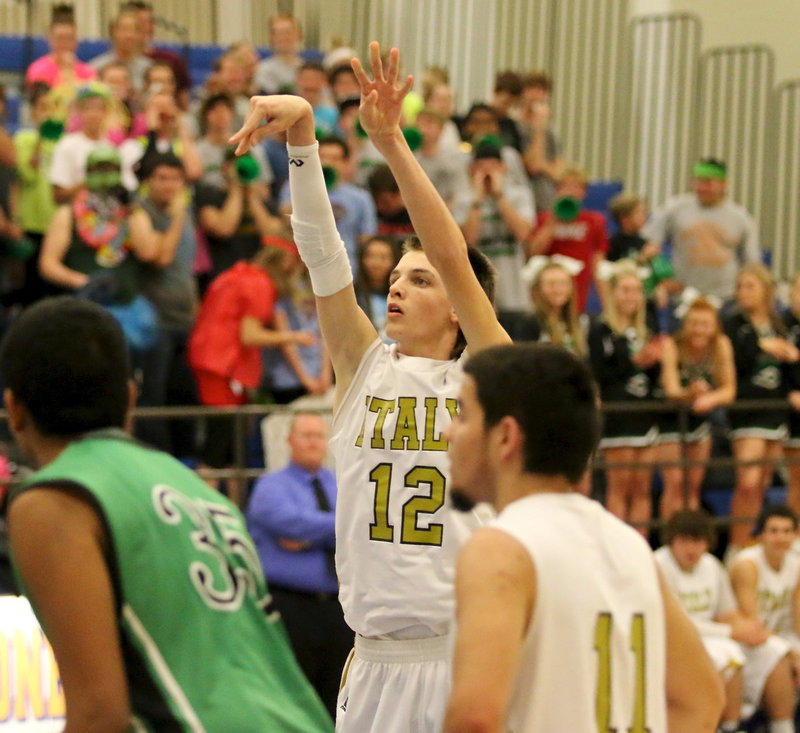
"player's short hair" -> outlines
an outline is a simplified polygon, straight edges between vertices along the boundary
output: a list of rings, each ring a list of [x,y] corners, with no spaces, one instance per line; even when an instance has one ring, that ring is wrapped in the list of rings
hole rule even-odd
[[[524,438],[524,472],[549,476],[564,476],[571,483],[577,483],[585,473],[589,460],[597,445],[601,432],[601,421],[597,388],[588,366],[564,348],[549,344],[528,344],[494,346],[481,351],[467,361],[463,371],[475,380],[478,401],[484,413],[484,423],[490,427],[496,425],[503,417],[510,416],[520,425]]]
[[[662,529],[661,536],[663,544],[668,545],[677,537],[684,537],[707,541],[710,549],[716,545],[716,533],[712,519],[706,512],[697,510],[681,510],[672,515]]]
[[[45,436],[72,437],[93,430],[124,425],[129,400],[128,381],[129,368],[128,351],[122,330],[113,316],[101,307],[86,300],[68,296],[42,300],[26,310],[10,328],[0,345],[0,367],[6,386],[27,409],[36,428]]]
[[[778,517],[788,519],[792,522],[793,529],[797,530],[798,526],[798,520],[797,516],[788,506],[779,504],[775,504],[765,506],[758,515],[752,532],[753,536],[758,536],[762,534],[769,519],[774,517]]]
[[[496,271],[490,260],[479,249],[468,246],[467,251],[469,261],[473,271],[482,289],[492,303],[494,303],[497,277]],[[402,243],[402,254],[414,251],[424,251],[424,247],[418,237],[410,236]],[[459,326],[456,342],[450,358],[458,358],[467,346],[466,338]]]
[[[640,195],[633,193],[623,192],[613,197],[609,204],[609,210],[615,222],[619,224],[623,218],[628,216],[634,212],[639,206],[645,203],[645,199]]]

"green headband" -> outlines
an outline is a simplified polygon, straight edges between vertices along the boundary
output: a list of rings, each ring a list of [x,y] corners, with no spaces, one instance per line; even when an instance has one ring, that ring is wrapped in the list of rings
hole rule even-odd
[[[707,162],[699,162],[692,168],[693,176],[696,178],[708,178],[712,179],[725,180],[727,176],[726,168],[716,164]]]

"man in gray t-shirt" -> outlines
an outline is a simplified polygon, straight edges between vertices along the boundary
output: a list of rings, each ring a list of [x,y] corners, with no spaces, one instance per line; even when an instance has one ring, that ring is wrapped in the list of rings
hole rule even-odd
[[[259,62],[255,76],[255,87],[265,94],[290,93],[294,91],[297,72],[304,61],[299,53],[302,37],[302,31],[298,20],[288,13],[279,13],[269,19],[270,43],[273,55]]]
[[[490,139],[476,143],[470,168],[471,186],[457,193],[452,208],[453,216],[461,228],[468,245],[478,247],[490,260],[497,271],[497,286],[495,302],[501,318],[529,310],[528,288],[520,274],[527,258],[524,243],[535,219],[535,206],[530,186],[517,184],[508,174],[500,147]]]
[[[110,35],[111,47],[109,51],[93,58],[88,63],[99,72],[107,65],[115,62],[124,64],[128,69],[133,87],[136,92],[144,91],[145,84],[145,72],[152,65],[153,61],[142,53],[142,49],[144,41],[137,11],[130,9],[122,9],[110,24]]]
[[[655,213],[643,232],[645,239],[662,243],[670,239],[672,246],[672,260],[676,278],[684,286],[694,287],[703,294],[726,300],[733,297],[737,272],[745,262],[760,261],[761,255],[756,224],[751,215],[741,206],[726,197],[726,165],[718,160],[707,157],[693,167],[693,193],[686,193],[668,199]]]

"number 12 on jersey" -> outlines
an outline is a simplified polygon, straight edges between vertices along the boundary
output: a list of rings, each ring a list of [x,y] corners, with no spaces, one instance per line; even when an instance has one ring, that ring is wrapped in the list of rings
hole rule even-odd
[[[432,515],[444,505],[445,495],[445,477],[437,468],[428,466],[416,466],[405,474],[403,489],[417,489],[427,485],[430,489],[428,494],[417,494],[406,500],[402,507],[401,513],[400,544],[442,546],[443,525],[439,523],[431,523],[424,527],[419,524],[420,515]],[[394,542],[394,526],[391,521],[389,510],[393,465],[389,463],[380,463],[370,472],[369,477],[375,489],[374,500],[374,519],[369,528],[371,541]]]
[[[594,648],[597,653],[598,674],[595,705],[597,729],[598,733],[616,733],[617,729],[611,726],[612,714],[611,708],[612,686],[611,634],[614,621],[610,612],[599,613],[596,621],[594,633]],[[630,648],[634,661],[634,682],[633,709],[631,725],[627,729],[628,733],[650,733],[646,723],[645,636],[645,620],[642,613],[632,615],[630,633]]]

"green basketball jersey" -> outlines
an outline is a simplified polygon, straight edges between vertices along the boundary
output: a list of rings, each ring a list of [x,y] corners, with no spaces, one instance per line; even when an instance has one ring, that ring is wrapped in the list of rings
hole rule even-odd
[[[117,597],[118,622],[133,715],[144,730],[171,731],[316,733],[334,728],[326,711],[297,665],[278,615],[268,608],[269,596],[257,554],[239,510],[172,457],[137,443],[119,430],[93,432],[68,446],[57,459],[29,479],[12,496],[37,487],[70,485],[90,497],[107,529],[111,547],[109,566]]]

